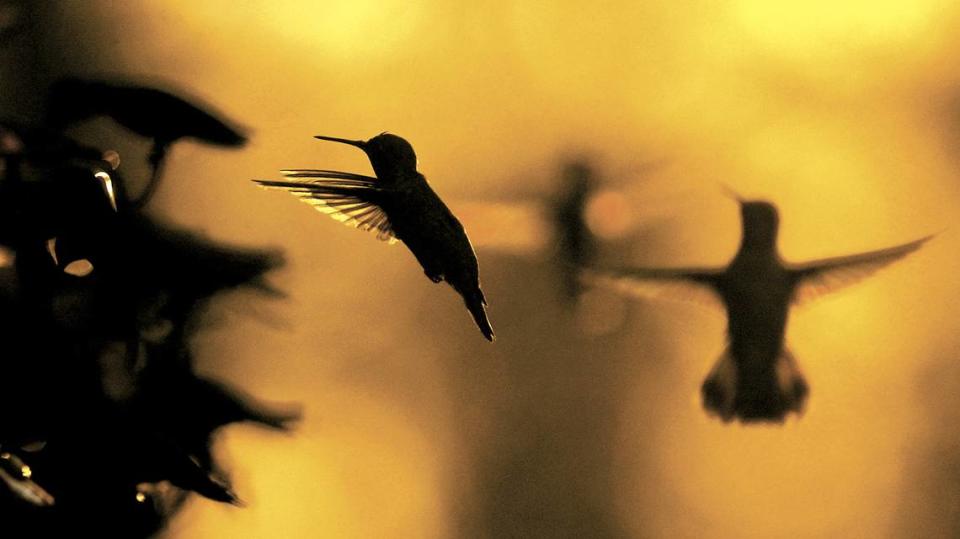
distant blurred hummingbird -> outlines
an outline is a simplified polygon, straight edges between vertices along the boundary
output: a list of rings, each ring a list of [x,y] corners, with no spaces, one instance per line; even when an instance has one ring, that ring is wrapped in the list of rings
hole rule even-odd
[[[776,245],[779,220],[775,205],[761,201],[746,201],[737,196],[741,207],[742,237],[738,251],[727,268],[705,269],[629,269],[609,271],[584,270],[583,279],[588,282],[613,287],[621,291],[644,297],[656,296],[665,286],[684,283],[702,286],[682,287],[685,292],[709,292],[688,299],[720,300],[727,313],[729,345],[712,370],[701,388],[704,407],[724,421],[782,421],[789,412],[801,413],[809,389],[793,357],[783,344],[789,307],[851,284],[916,250],[933,236],[889,248],[848,256],[824,259],[801,264],[786,263],[779,256]]]
[[[598,249],[597,240],[587,225],[585,217],[585,209],[596,184],[593,170],[586,161],[574,161],[565,165],[562,174],[563,183],[561,195],[552,201],[551,214],[557,234],[556,256],[559,263],[563,290],[567,298],[573,300],[579,297],[581,287],[576,268],[592,264]]]
[[[362,149],[371,161],[376,177],[328,170],[285,170],[286,181],[253,180],[266,187],[285,189],[338,220],[368,231],[376,231],[378,239],[393,242],[398,238],[405,243],[434,283],[446,281],[462,296],[467,307],[484,336],[492,342],[495,337],[485,311],[486,302],[480,287],[477,258],[462,225],[417,170],[417,157],[411,145],[399,136],[383,133],[367,141],[349,140],[319,135],[314,138],[348,144]]]

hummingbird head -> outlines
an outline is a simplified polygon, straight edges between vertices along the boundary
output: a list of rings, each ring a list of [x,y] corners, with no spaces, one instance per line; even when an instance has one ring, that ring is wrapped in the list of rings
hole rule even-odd
[[[577,197],[584,197],[591,191],[594,186],[595,182],[591,168],[585,161],[577,160],[569,163],[563,168],[562,175],[565,188],[570,195]]]
[[[760,247],[773,247],[776,240],[779,222],[778,212],[774,205],[765,201],[748,201],[740,200],[743,232],[743,244]]]
[[[776,207],[769,202],[756,200],[747,200],[726,184],[721,183],[720,187],[724,194],[732,198],[740,205],[742,226],[742,244],[753,247],[774,248],[778,231],[779,219]]]
[[[314,136],[318,139],[327,140],[352,145],[363,150],[369,158],[377,176],[381,178],[393,172],[402,171],[415,171],[417,167],[417,157],[411,144],[401,137],[384,132],[366,141],[342,139],[333,137],[321,136]]]

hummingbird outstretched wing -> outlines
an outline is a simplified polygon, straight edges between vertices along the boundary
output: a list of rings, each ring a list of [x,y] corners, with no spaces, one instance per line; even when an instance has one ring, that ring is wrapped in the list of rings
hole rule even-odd
[[[596,269],[586,268],[581,271],[580,279],[584,284],[606,288],[627,295],[644,299],[664,299],[688,302],[723,309],[722,300],[717,292],[723,270],[719,268],[684,268],[664,269],[656,268]]]
[[[252,180],[265,188],[274,188],[286,190],[312,206],[319,211],[326,213],[336,220],[365,231],[374,232],[379,240],[386,241],[391,244],[397,241],[391,222],[380,205],[385,196],[384,191],[377,186],[377,178],[345,172],[313,169],[282,170],[287,179],[286,181]]]
[[[933,237],[932,234],[914,241],[888,248],[847,256],[829,258],[788,266],[796,283],[792,302],[797,305],[803,304],[863,280],[880,269],[914,252]]]
[[[470,201],[456,204],[458,218],[470,232],[471,244],[477,249],[493,251],[506,254],[537,255],[544,253],[554,241],[552,228],[546,211],[534,203],[522,202]]]

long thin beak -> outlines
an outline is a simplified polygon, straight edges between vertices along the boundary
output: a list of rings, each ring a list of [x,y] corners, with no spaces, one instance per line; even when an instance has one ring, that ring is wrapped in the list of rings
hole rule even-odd
[[[726,184],[721,182],[720,184],[721,190],[723,194],[732,198],[736,201],[741,204],[745,203],[746,201],[742,196]]]
[[[354,146],[359,148],[365,150],[366,145],[366,141],[358,140],[352,140],[326,136],[318,135],[313,138],[324,140],[342,143]]]

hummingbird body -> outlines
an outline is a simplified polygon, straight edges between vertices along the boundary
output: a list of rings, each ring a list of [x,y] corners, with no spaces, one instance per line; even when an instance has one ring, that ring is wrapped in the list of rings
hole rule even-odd
[[[728,346],[707,377],[701,388],[704,407],[725,421],[782,421],[789,412],[802,413],[809,387],[784,342],[790,306],[862,279],[871,273],[919,248],[930,236],[906,244],[851,256],[824,259],[803,264],[788,264],[780,258],[776,246],[778,219],[776,208],[768,202],[745,201],[738,199],[741,205],[742,239],[738,251],[727,267],[715,269],[631,269],[607,272],[584,271],[584,278],[591,282],[610,285],[645,297],[658,294],[658,283],[679,281],[707,288],[715,299],[719,299],[728,317]]]
[[[735,416],[745,419],[779,419],[788,411],[801,412],[807,392],[806,383],[784,347],[784,340],[789,308],[796,281],[779,257],[776,247],[776,213],[772,206],[764,203],[748,203],[743,209],[743,239],[735,257],[723,272],[717,276],[714,285],[727,313],[729,348],[719,361],[712,376],[708,376],[702,388],[705,406],[727,421]],[[731,368],[724,366],[724,362],[732,362]]]
[[[581,290],[576,268],[591,264],[596,256],[597,248],[597,241],[587,225],[584,214],[590,196],[596,187],[593,172],[587,162],[575,161],[564,166],[562,193],[554,202],[551,213],[557,236],[557,246],[556,255],[561,271],[561,278],[564,295],[569,300],[575,300],[579,297]]]
[[[765,219],[761,221],[745,219],[743,241],[734,258],[717,280],[718,292],[725,305],[729,320],[728,332],[733,346],[764,349],[779,348],[784,336],[790,300],[795,282],[789,271],[781,261],[773,241],[765,241],[764,237],[777,235],[775,228],[768,234],[759,234],[754,227],[775,227],[775,223]]]
[[[376,178],[356,174],[323,170],[293,170],[284,172],[292,181],[254,181],[266,187],[286,189],[339,220],[351,223],[361,229],[377,232],[378,238],[384,240],[400,240],[408,247],[422,267],[427,277],[435,283],[446,281],[462,296],[468,309],[481,331],[488,340],[494,340],[494,334],[485,312],[486,301],[480,288],[478,261],[463,226],[417,170],[417,160],[412,146],[401,137],[384,133],[366,141],[355,141],[322,136],[316,138],[349,144],[363,149],[370,159]]]
[[[428,184],[423,176],[418,173],[412,176],[399,178],[396,184],[394,200],[383,204],[384,210],[390,218],[396,237],[406,244],[423,268],[428,278],[435,282],[445,280],[461,294],[471,291],[471,285],[479,281],[478,262],[462,225]]]

